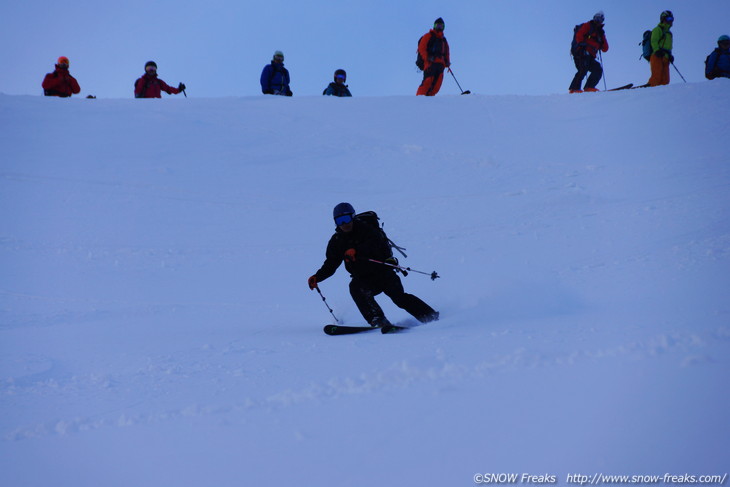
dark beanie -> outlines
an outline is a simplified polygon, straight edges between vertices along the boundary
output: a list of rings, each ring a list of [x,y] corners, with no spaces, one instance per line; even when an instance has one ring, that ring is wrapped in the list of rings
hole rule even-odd
[[[434,21],[434,25],[437,24],[445,24],[444,20],[440,17]]]
[[[157,69],[157,66],[155,62],[153,61],[148,61],[145,65],[145,70],[148,66],[152,66],[156,68],[154,69]]]

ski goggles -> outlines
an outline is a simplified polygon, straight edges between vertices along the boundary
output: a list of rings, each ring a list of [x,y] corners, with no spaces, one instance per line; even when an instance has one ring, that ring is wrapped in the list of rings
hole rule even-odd
[[[671,16],[668,16],[664,18],[664,21],[668,23],[672,23],[674,20],[675,19]]]
[[[345,75],[339,74],[335,76],[336,79],[340,79],[344,81],[346,79]]]
[[[335,219],[334,219],[337,226],[339,226],[350,223],[353,221],[353,215],[351,214],[345,214],[335,217]]]

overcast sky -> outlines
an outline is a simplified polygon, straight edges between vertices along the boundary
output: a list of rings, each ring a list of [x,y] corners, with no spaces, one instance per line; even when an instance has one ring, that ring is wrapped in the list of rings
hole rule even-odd
[[[648,62],[639,59],[642,32],[657,25],[661,10],[670,9],[675,13],[675,65],[689,82],[704,81],[704,61],[721,34],[730,34],[730,0],[615,0],[611,1],[485,0],[385,0],[269,2],[243,0],[171,1],[132,0],[121,2],[78,0],[67,2],[3,0],[0,5],[0,38],[5,66],[0,72],[0,93],[41,95],[41,81],[61,54],[70,58],[72,74],[79,80],[82,97],[91,94],[105,98],[133,98],[133,84],[148,60],[157,61],[160,78],[172,85],[185,81],[189,97],[260,96],[259,76],[275,50],[283,50],[294,96],[319,96],[331,79],[335,68],[345,68],[353,96],[414,95],[422,76],[414,67],[416,43],[439,16],[444,18],[452,55],[452,68],[463,88],[479,94],[539,94],[566,93],[575,70],[568,51],[574,26],[604,10],[610,50],[603,57],[608,88],[630,83],[643,84],[649,79]],[[459,94],[458,88],[450,76],[445,81],[440,94]],[[672,83],[683,82],[672,68]]]

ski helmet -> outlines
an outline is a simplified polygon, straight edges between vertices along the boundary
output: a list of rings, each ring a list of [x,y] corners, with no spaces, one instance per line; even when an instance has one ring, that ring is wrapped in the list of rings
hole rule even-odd
[[[276,50],[273,56],[273,60],[280,60],[282,63],[284,60],[284,55],[282,51]]]
[[[336,83],[338,76],[341,76],[343,78],[343,82],[347,80],[346,79],[347,75],[345,70],[343,69],[337,69],[334,73],[334,80]]]
[[[350,203],[342,202],[335,206],[333,210],[333,218],[338,219],[336,218],[344,215],[348,215],[355,216],[355,211],[353,207]]]
[[[148,61],[145,65],[145,71],[146,71],[148,67],[154,67],[156,71],[157,69],[157,64],[153,61]]]
[[[601,24],[603,24],[605,20],[605,16],[603,11],[599,11],[593,16],[593,20],[598,23]]]
[[[445,28],[445,24],[444,20],[440,17],[434,21],[434,29],[437,30],[444,30]]]
[[[673,22],[674,18],[672,11],[668,10],[664,10],[660,15],[660,21],[665,22]]]
[[[69,65],[69,59],[65,56],[60,56],[57,60],[57,64],[60,65],[70,66]]]
[[[721,35],[718,39],[718,44],[722,43],[723,42],[730,42],[730,37],[727,35]]]

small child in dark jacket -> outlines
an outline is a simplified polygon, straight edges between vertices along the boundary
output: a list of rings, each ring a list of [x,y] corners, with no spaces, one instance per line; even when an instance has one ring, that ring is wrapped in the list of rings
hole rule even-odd
[[[347,75],[344,69],[337,69],[334,74],[334,81],[329,84],[327,88],[323,91],[323,95],[331,96],[344,97],[350,97],[352,96],[347,85],[345,84]]]

